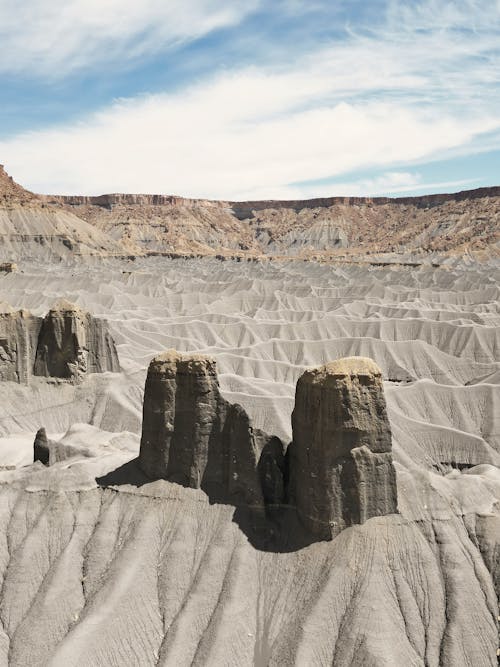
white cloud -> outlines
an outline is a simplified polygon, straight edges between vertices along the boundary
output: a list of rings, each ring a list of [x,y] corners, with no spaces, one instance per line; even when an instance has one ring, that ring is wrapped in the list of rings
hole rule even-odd
[[[259,0],[0,0],[0,41],[2,48],[0,71],[37,73],[54,77],[60,77],[74,70],[105,61],[130,60],[186,40],[197,38],[215,29],[235,24],[257,7]]]
[[[190,91],[189,95],[157,96],[137,101],[117,104],[110,109],[94,116],[86,123],[50,131],[26,134],[0,144],[0,154],[8,168],[19,181],[39,191],[67,193],[114,191],[172,192],[189,196],[220,198],[255,198],[280,196],[288,183],[339,175],[368,165],[381,166],[416,160],[469,141],[478,133],[499,126],[493,118],[455,118],[404,107],[397,103],[339,104],[280,114],[279,100],[269,95],[270,115],[265,115],[262,100],[255,112],[249,90],[258,95],[258,81],[244,75]],[[271,85],[267,80],[262,85],[266,91]]]
[[[233,199],[334,195],[326,186],[294,186],[289,184],[329,178],[338,182],[343,173],[374,167],[392,174],[393,184],[371,182],[343,183],[353,191],[363,186],[369,191],[405,191],[407,184],[394,182],[395,174],[409,174],[407,165],[437,158],[450,151],[472,151],[483,141],[486,132],[500,131],[499,39],[487,26],[462,34],[443,27],[421,31],[422,18],[437,4],[431,1],[419,4],[421,12],[417,21],[404,12],[398,17],[402,32],[394,31],[395,11],[378,34],[352,36],[345,42],[322,48],[284,67],[234,69],[175,93],[121,101],[77,124],[20,135],[0,143],[0,158],[18,181],[37,191],[94,194],[113,191],[173,192],[181,195]],[[419,30],[410,31],[411,19],[415,21]],[[477,9],[478,1],[464,3]],[[459,20],[445,16],[447,24]]]

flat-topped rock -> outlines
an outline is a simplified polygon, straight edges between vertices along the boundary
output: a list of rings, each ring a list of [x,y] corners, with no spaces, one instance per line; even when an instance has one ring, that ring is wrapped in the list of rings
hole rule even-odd
[[[265,478],[262,483],[258,464],[263,451],[280,451],[283,459],[282,445],[259,429],[254,429],[242,406],[229,404],[220,394],[215,360],[199,355],[186,355],[170,350],[155,357],[150,363],[145,388],[143,411],[143,423],[139,464],[144,473],[152,478],[163,478],[193,488],[202,488],[214,498],[243,505],[264,507],[263,484],[267,496],[275,494],[275,490],[283,489],[283,477],[280,469],[268,464]],[[268,477],[274,473],[281,478],[275,482]]]
[[[38,337],[42,323],[42,319],[33,315],[29,311],[23,310],[15,311],[6,305],[2,305],[0,316],[0,381],[10,381],[22,384],[27,384],[32,374]]]
[[[381,371],[371,359],[353,357],[338,360],[305,372],[297,381],[295,405],[292,417],[293,442],[289,449],[290,483],[290,500],[296,505],[298,513],[307,528],[321,538],[330,538],[345,526],[363,522],[369,518],[397,512],[396,478],[392,462],[392,441],[383,388]]]
[[[139,466],[151,478],[162,478],[193,488],[201,488],[218,500],[255,507],[294,506],[306,529],[318,539],[329,539],[346,526],[362,523],[372,517],[397,512],[396,478],[392,462],[391,432],[386,410],[381,371],[371,359],[355,358],[341,359],[305,372],[297,382],[296,401],[292,417],[293,441],[286,452],[280,440],[254,428],[242,406],[229,404],[220,394],[215,360],[205,356],[185,354],[170,350],[155,357],[150,363],[145,389]]]
[[[332,376],[337,377],[348,376],[381,377],[381,371],[377,364],[371,359],[367,357],[348,357],[332,361],[320,367],[305,372],[303,376],[303,382],[310,381],[312,382],[317,381],[323,382],[327,378]]]
[[[39,335],[34,368],[34,375],[67,379],[77,382],[82,380],[87,373],[119,372],[119,363],[115,345],[105,320],[95,318],[89,313],[67,301],[61,300],[48,312],[43,321]]]

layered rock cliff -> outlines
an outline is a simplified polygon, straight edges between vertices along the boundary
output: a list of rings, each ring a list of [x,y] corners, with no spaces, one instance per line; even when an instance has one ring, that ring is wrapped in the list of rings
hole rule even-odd
[[[24,260],[58,261],[76,256],[105,255],[121,254],[121,249],[117,250],[115,241],[73,213],[70,209],[65,210],[60,206],[52,206],[46,202],[44,198],[27,191],[13,180],[0,165],[0,261],[7,263]]]
[[[25,310],[0,312],[0,381],[11,381],[23,384],[28,384],[32,375],[64,379],[79,383],[88,373],[119,372],[119,363],[116,347],[105,320],[99,319],[67,302],[61,301],[43,318],[37,317]]]
[[[387,415],[380,370],[372,360],[360,358],[343,359],[304,373],[297,383],[296,403],[292,418],[293,440],[286,453],[280,440],[252,427],[249,417],[240,405],[228,403],[220,394],[214,360],[198,355],[181,355],[172,350],[155,358],[149,366],[144,399],[144,414],[139,465],[150,478],[162,478],[193,488],[202,488],[215,499],[255,507],[292,505],[307,530],[320,539],[330,539],[346,526],[363,523],[371,517],[397,513],[396,477],[392,462],[391,432]]]
[[[258,464],[262,452],[273,448],[279,451],[281,443],[258,429],[253,428],[247,415],[241,406],[228,403],[220,394],[215,361],[199,355],[181,355],[172,350],[154,358],[149,367],[145,388],[143,425],[139,459],[140,468],[151,478],[164,478],[191,488],[202,488],[213,498],[254,507],[264,507],[264,493],[270,498],[275,488],[283,488],[282,471],[277,467],[268,469],[264,486],[260,484]],[[278,479],[273,479],[273,472]]]
[[[94,197],[34,195],[12,181],[2,169],[0,173],[0,260],[67,258],[77,255],[132,256],[173,254],[254,257],[299,256],[305,258],[317,257],[324,260],[360,258],[366,254],[394,252],[401,253],[443,252],[462,253],[470,250],[499,252],[500,188],[496,187],[453,193],[400,198],[374,197],[336,197],[291,201],[253,201],[239,202],[200,200],[160,194],[107,194]]]
[[[80,380],[88,373],[119,372],[119,363],[115,345],[104,320],[95,318],[89,313],[65,301],[61,301],[44,317],[38,340],[34,370],[35,375],[75,380]]]
[[[380,368],[370,359],[352,357],[336,361],[306,372],[299,378],[296,389],[295,407],[292,416],[293,442],[289,449],[290,489],[291,502],[296,505],[299,516],[311,532],[323,538],[330,538],[346,526],[363,523],[371,517],[397,513],[397,497],[395,472],[392,462],[392,448],[391,431],[387,414]]]
[[[199,200],[164,195],[104,195],[100,197],[70,197],[48,198],[49,202],[73,212],[119,242],[125,252],[144,254],[181,253],[257,256],[284,256],[317,257],[325,260],[342,257],[346,259],[379,252],[463,252],[467,250],[498,250],[499,237],[500,187],[454,193],[402,198],[336,197],[309,200],[234,202]]]

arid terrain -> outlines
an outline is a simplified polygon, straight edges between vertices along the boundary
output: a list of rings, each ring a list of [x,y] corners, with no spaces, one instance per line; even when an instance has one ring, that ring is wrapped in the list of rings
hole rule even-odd
[[[500,574],[500,188],[405,199],[334,199],[299,202],[210,202],[155,195],[108,195],[93,198],[32,195],[0,172],[0,400],[0,664],[17,666],[282,665],[494,667],[497,663]]]
[[[125,256],[174,255],[267,258],[297,257],[330,261],[393,253],[401,260],[420,262],[436,253],[459,255],[472,252],[478,255],[497,256],[500,248],[500,187],[479,189],[447,195],[435,195],[395,199],[339,197],[286,202],[280,201],[230,202],[186,199],[178,196],[113,194],[94,197],[42,196],[29,193],[10,179],[0,167],[0,219],[1,257],[9,259],[14,255],[29,258],[52,256],[66,258],[76,255]]]

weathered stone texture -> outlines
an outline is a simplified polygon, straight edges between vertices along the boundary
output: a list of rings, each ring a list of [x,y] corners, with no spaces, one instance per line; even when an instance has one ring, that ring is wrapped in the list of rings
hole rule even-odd
[[[41,319],[24,310],[0,313],[0,381],[11,381],[23,384],[27,384],[32,373],[38,336],[42,323]]]
[[[197,355],[182,355],[172,350],[154,358],[149,367],[144,396],[143,423],[139,463],[145,474],[152,478],[164,478],[192,488],[202,488],[216,498],[237,504],[262,507],[264,503],[258,468],[261,453],[273,439],[263,432],[252,427],[248,416],[241,406],[229,404],[220,394],[214,360]],[[283,485],[282,478],[275,483],[279,489]],[[276,467],[275,474],[282,475]]]
[[[361,523],[374,516],[389,514],[397,511],[396,479],[392,461],[391,432],[384,398],[381,371],[372,360],[354,357],[335,361],[304,373],[297,383],[295,406],[292,417],[293,442],[289,449],[290,499],[296,506],[299,515],[306,527],[321,538],[329,538],[348,525]]]
[[[115,344],[109,332],[107,322],[97,318],[67,302],[60,302],[43,318],[35,316],[24,310],[15,311],[10,310],[0,313],[0,381],[11,381],[23,384],[28,384],[32,375],[59,378],[79,382],[89,373],[118,372],[120,368]]]
[[[255,507],[291,505],[295,507],[305,527],[319,539],[329,539],[345,526],[361,523],[374,516],[397,512],[396,478],[392,462],[390,425],[387,416],[380,369],[371,360],[359,358],[344,359],[304,373],[297,384],[296,403],[292,418],[293,440],[286,451],[280,440],[252,427],[250,419],[241,406],[228,403],[220,394],[215,361],[198,355],[183,355],[171,350],[153,359],[149,368],[144,396],[143,425],[139,462],[141,468],[150,478],[164,478],[192,488],[201,488],[218,500]]]
[[[35,375],[68,379],[79,382],[88,373],[98,373],[108,371],[119,372],[119,362],[114,342],[107,328],[107,324],[104,320],[96,319],[90,314],[67,302],[59,302],[44,318],[38,341],[34,370]]]

